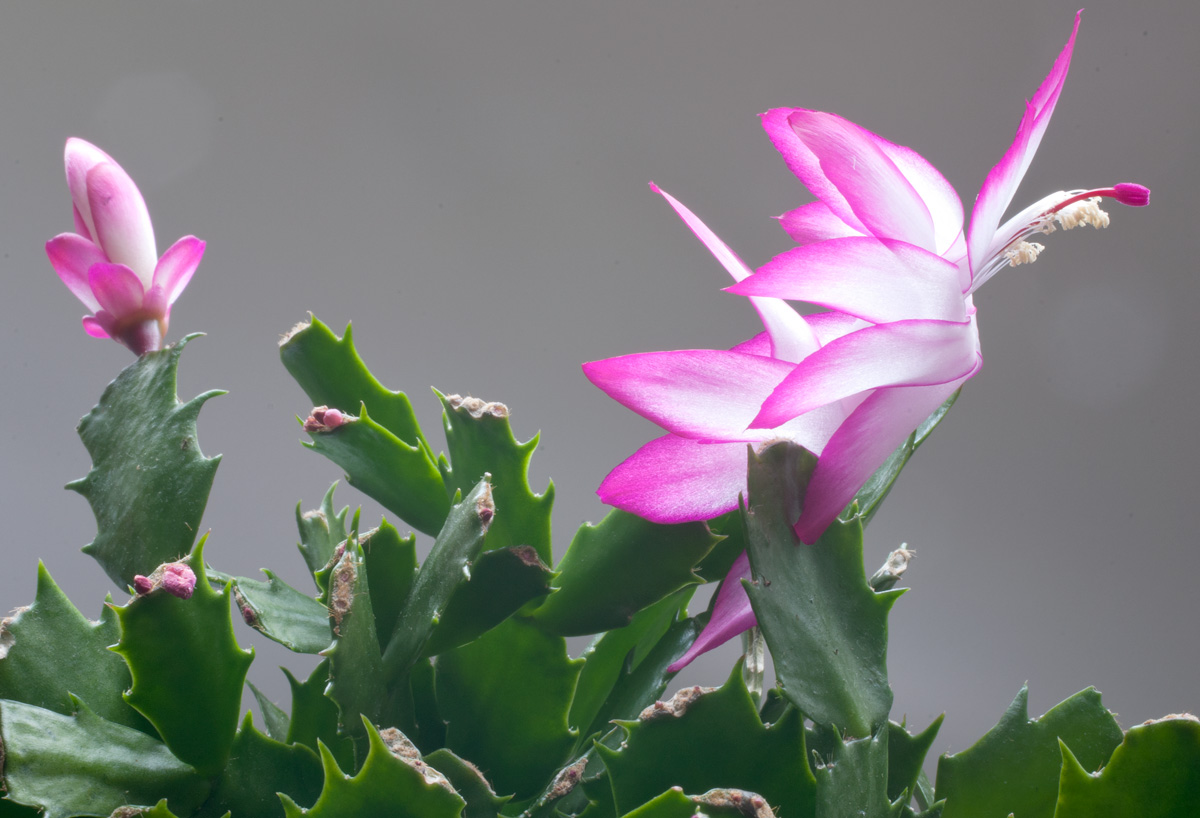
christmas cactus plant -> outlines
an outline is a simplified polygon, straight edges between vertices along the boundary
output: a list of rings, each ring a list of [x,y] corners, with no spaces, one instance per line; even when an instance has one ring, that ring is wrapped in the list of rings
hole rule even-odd
[[[1075,32],[1028,104],[1011,147],[985,179],[967,228],[954,190],[926,159],[832,114],[802,109],[768,110],[762,124],[789,168],[817,198],[781,218],[797,247],[752,270],[682,203],[655,187],[735,280],[729,291],[751,298],[765,331],[732,349],[650,352],[584,364],[589,380],[666,431],[615,467],[598,492],[615,509],[562,544],[550,531],[554,485],[539,492],[526,473],[538,441],[515,438],[505,404],[440,393],[445,450],[425,436],[407,396],[382,384],[363,363],[348,328],[341,337],[313,316],[281,340],[281,361],[306,396],[305,443],[393,516],[372,526],[335,504],[332,486],[317,508],[297,514],[299,551],[312,585],[295,588],[264,568],[265,579],[228,575],[206,559],[201,522],[219,460],[202,454],[195,421],[213,390],[181,403],[175,381],[192,335],[165,346],[170,310],[200,264],[205,242],[188,235],[159,256],[147,207],[133,181],[113,158],[80,138],[67,142],[66,166],[76,228],[47,242],[47,256],[64,283],[90,309],[83,329],[126,345],[136,356],[78,425],[93,469],[69,486],[92,505],[97,535],[84,549],[115,583],[95,622],[86,618],[39,566],[34,601],[0,621],[0,818],[92,816],[396,816],[400,818],[694,818],[698,816],[1053,818],[1200,815],[1200,720],[1179,714],[1124,731],[1090,688],[1031,720],[1024,691],[975,747],[936,761],[926,758],[942,720],[914,727],[892,720],[887,666],[888,616],[912,553],[899,548],[875,571],[864,566],[863,532],[906,463],[981,368],[974,292],[997,271],[1038,258],[1037,234],[1109,223],[1102,199],[1141,207],[1150,192],[1128,183],[1051,194],[1001,221],[1048,125],[1071,61]],[[236,640],[233,616],[292,651],[321,657],[306,679],[286,672],[292,700],[282,707],[245,681],[254,654]],[[695,657],[740,634],[744,653],[717,686],[672,689],[672,678]],[[245,686],[257,702],[261,725],[241,708]],[[567,637],[591,637],[582,655],[571,657]],[[806,301],[823,309],[801,315],[787,301]],[[419,561],[417,535],[434,541]],[[764,690],[768,656],[776,685]]]

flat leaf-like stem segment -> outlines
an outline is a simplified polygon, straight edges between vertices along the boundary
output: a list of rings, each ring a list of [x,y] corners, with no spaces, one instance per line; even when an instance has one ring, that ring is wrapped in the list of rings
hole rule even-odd
[[[749,505],[744,512],[753,580],[747,583],[747,592],[775,663],[776,674],[786,696],[813,721],[861,737],[873,736],[887,720],[892,700],[886,669],[887,614],[902,591],[873,592],[867,582],[863,566],[861,521],[855,516],[849,521],[834,521],[814,546],[799,543],[792,528],[807,481],[815,465],[815,456],[791,442],[781,442],[749,455]]]
[[[485,534],[497,511],[491,499],[491,485],[483,478],[463,500],[452,507],[429,555],[421,567],[383,657],[384,674],[387,685],[391,686],[416,663],[438,624],[442,614],[459,584],[470,581],[470,567],[483,548]]]
[[[1023,687],[998,724],[972,747],[958,754],[942,756],[937,767],[936,799],[945,799],[944,818],[1007,818],[1011,813],[1027,818],[1051,818],[1054,814],[1063,758],[1059,742],[1067,746],[1079,764],[1089,771],[1095,771],[1105,764],[1122,739],[1122,732],[1110,712],[1102,705],[1100,694],[1092,688],[1085,689],[1057,705],[1040,718],[1031,720],[1028,715],[1028,690]]]
[[[888,733],[888,784],[887,793],[889,801],[895,801],[906,793],[910,797],[916,794],[921,778],[924,761],[928,752],[940,729],[944,716],[940,714],[925,730],[916,735],[909,734],[904,724],[890,723]]]
[[[70,693],[84,701],[100,718],[157,736],[150,724],[124,700],[122,694],[130,685],[130,673],[124,661],[107,648],[118,640],[119,631],[116,614],[106,605],[98,622],[88,621],[74,606],[53,580],[45,566],[39,562],[36,597],[32,606],[20,609],[12,618],[0,620],[0,698],[23,702],[66,715],[75,713]]]
[[[213,589],[205,570],[202,539],[186,560],[197,578],[191,599],[176,598],[161,588],[133,599],[127,606],[115,608],[121,627],[121,641],[112,649],[124,658],[131,672],[133,684],[125,699],[152,723],[173,753],[206,776],[214,776],[224,768],[237,728],[243,683],[254,652],[237,647],[230,616],[230,586],[219,592]]]
[[[1200,815],[1200,721],[1190,715],[1176,715],[1130,728],[1102,771],[1092,776],[1064,741],[1061,748],[1063,760],[1055,818],[1177,818]]]
[[[292,709],[285,743],[304,745],[317,752],[320,743],[325,744],[337,760],[338,764],[346,768],[352,767],[354,759],[352,741],[347,737],[338,737],[338,706],[324,693],[329,681],[329,659],[324,659],[314,669],[307,680],[300,682],[287,669],[283,671],[290,685],[292,696]]]
[[[371,816],[388,816],[392,818],[459,818],[465,805],[462,798],[411,760],[407,760],[392,751],[374,727],[364,721],[369,748],[365,761],[358,773],[352,777],[344,774],[324,743],[320,745],[321,762],[324,769],[324,781],[320,796],[310,809],[304,810],[286,795],[280,795],[287,818],[367,818]]]
[[[228,814],[258,818],[284,818],[284,809],[276,793],[285,792],[297,803],[309,806],[315,802],[321,791],[322,769],[317,754],[304,745],[287,745],[264,735],[254,727],[251,715],[247,713],[235,739],[231,756],[234,760],[215,783],[213,792],[195,818],[219,818]]]
[[[622,815],[677,785],[686,793],[703,793],[718,787],[734,787],[762,795],[781,818],[810,818],[815,812],[816,782],[807,762],[802,717],[791,707],[777,724],[764,725],[744,684],[740,661],[722,688],[705,692],[698,688],[681,690],[671,701],[648,709],[637,721],[620,722],[627,735],[618,751],[599,744],[597,750],[607,767],[617,814]]]
[[[339,707],[339,732],[353,736],[360,758],[366,755],[366,738],[361,726],[365,720],[379,724],[386,698],[382,672],[382,662],[367,574],[359,543],[353,537],[347,542],[342,556],[334,563],[329,579],[329,624],[334,636],[333,644],[324,652],[330,661],[327,694]]]
[[[438,470],[425,449],[409,445],[375,421],[365,403],[353,408],[360,413],[341,426],[327,431],[312,431],[312,442],[303,444],[328,458],[345,470],[348,482],[423,533],[434,535],[442,526],[450,505]]]
[[[422,449],[432,456],[429,446],[423,436],[409,400],[403,392],[390,390],[383,386],[367,368],[356,351],[351,325],[347,325],[344,335],[340,339],[322,322],[310,314],[309,321],[297,325],[280,344],[281,361],[314,405],[325,405],[346,411],[363,404],[368,405],[377,422],[409,446]]]
[[[250,626],[289,649],[300,653],[315,654],[329,646],[331,639],[327,610],[319,601],[306,595],[289,585],[267,569],[263,569],[267,582],[240,577],[234,578],[232,582],[234,598],[243,619]]]
[[[823,818],[894,818],[900,814],[903,804],[890,802],[887,795],[888,777],[888,740],[885,734],[888,728],[886,723],[879,734],[847,742],[837,736],[831,754],[820,761],[814,773],[817,784],[817,814]]]
[[[962,389],[955,392],[918,427],[889,457],[884,463],[867,481],[856,495],[853,502],[842,515],[845,520],[852,515],[859,516],[864,527],[869,523],[890,491],[897,477],[914,453],[933,431],[956,401]]]
[[[385,650],[414,583],[418,569],[415,534],[402,539],[396,528],[382,519],[379,526],[360,535],[358,540],[367,572],[368,585],[380,652]]]
[[[458,793],[467,802],[461,818],[498,818],[501,809],[511,800],[509,796],[499,797],[492,789],[489,783],[478,768],[460,758],[449,750],[442,748],[424,756],[424,761],[446,777]]]
[[[535,494],[528,483],[528,464],[538,444],[538,435],[523,443],[518,442],[511,431],[508,408],[503,404],[456,396],[446,396],[433,390],[443,405],[443,421],[450,460],[440,459],[439,464],[448,493],[466,492],[487,474],[492,484],[495,504],[503,513],[488,529],[485,550],[518,546],[532,546],[543,563],[552,565],[551,540],[551,514],[555,488],[552,481],[543,494]]]
[[[108,815],[117,808],[130,803],[151,804],[166,796],[173,811],[190,816],[209,794],[209,783],[197,771],[174,755],[163,743],[143,732],[104,720],[78,699],[73,700],[73,714],[64,715],[23,703],[0,700],[0,727],[4,752],[4,784],[12,801],[41,808],[46,818],[63,818],[76,815]]]
[[[584,524],[577,532],[557,569],[556,590],[532,615],[539,625],[552,632],[569,636],[598,633],[627,626],[634,615],[682,588],[701,583],[694,567],[721,541],[701,522],[672,525],[656,524],[621,510],[612,510],[598,525]]]
[[[94,464],[88,475],[67,485],[88,499],[97,522],[97,538],[84,548],[122,590],[132,584],[135,574],[149,575],[160,564],[173,561],[188,553],[195,540],[220,458],[203,456],[197,441],[196,418],[205,401],[224,392],[215,389],[181,404],[176,393],[178,360],[183,348],[195,335],[189,335],[172,347],[144,354],[108,385],[96,406],[79,422],[78,432]]]
[[[521,619],[511,618],[474,641],[439,657],[436,666],[436,691],[442,717],[447,721],[447,748],[486,770],[497,792],[523,798],[536,795],[550,775],[566,760],[577,736],[568,726],[567,715],[583,661],[568,659],[564,638],[550,635]]]
[[[436,459],[422,434],[406,394],[386,389],[367,369],[355,349],[350,325],[341,339],[314,316],[309,321],[292,330],[280,345],[281,358],[286,368],[315,405],[334,407],[349,415],[360,413],[358,419],[332,430],[313,432],[313,442],[307,445],[344,468],[350,482],[421,532],[436,535],[450,507]]]

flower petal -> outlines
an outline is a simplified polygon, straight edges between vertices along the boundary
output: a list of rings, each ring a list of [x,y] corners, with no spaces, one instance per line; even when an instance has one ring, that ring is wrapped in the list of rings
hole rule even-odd
[[[823,202],[818,201],[806,204],[785,213],[779,219],[782,227],[797,244],[802,245],[830,239],[864,235],[845,223]]]
[[[158,260],[153,277],[153,285],[163,288],[168,306],[174,303],[186,287],[201,262],[206,246],[205,242],[193,236],[186,236],[176,241]]]
[[[89,270],[95,264],[108,262],[101,249],[91,241],[83,236],[64,232],[46,243],[46,253],[53,268],[68,289],[94,313],[100,309],[100,303],[92,292],[88,279]]]
[[[666,429],[686,437],[720,440],[748,440],[764,438],[768,433],[744,431],[757,413],[760,405],[793,368],[788,362],[731,351],[709,350],[685,350],[633,354],[583,364],[583,371],[591,382],[622,404]]]
[[[989,256],[988,249],[994,237],[1003,214],[1007,209],[1017,188],[1034,156],[1049,122],[1067,75],[1082,11],[1078,12],[1071,35],[1048,75],[1026,106],[1025,112],[1012,143],[1000,161],[988,174],[977,196],[967,237],[971,271],[979,271]]]
[[[118,164],[106,162],[94,166],[87,174],[87,186],[88,200],[98,242],[111,262],[128,266],[140,279],[144,289],[150,288],[157,261],[157,254],[153,230],[146,205],[134,182]]]
[[[703,443],[669,434],[650,441],[610,472],[596,492],[602,502],[659,523],[678,523],[709,519],[736,509],[739,495],[746,492],[747,443]]]
[[[751,428],[772,428],[814,409],[870,389],[895,386],[921,386],[945,383],[963,377],[978,365],[978,336],[973,319],[964,323],[926,320],[906,320],[868,327],[835,340],[799,364],[765,401]]]
[[[823,346],[843,336],[869,326],[868,322],[851,315],[835,311],[816,313],[805,316],[806,320],[816,333],[820,342]]]
[[[804,507],[795,528],[803,543],[813,544],[853,498],[866,481],[913,430],[979,369],[977,365],[962,377],[938,385],[879,389],[859,406],[832,437],[822,453],[806,491]]]
[[[912,318],[924,318],[960,322],[966,319],[964,300],[958,285],[959,267],[933,253],[903,242],[864,237],[851,237],[830,240],[792,249],[775,257],[751,277],[726,289],[740,295],[766,295],[818,304],[876,323]]]
[[[140,279],[125,265],[109,263],[94,264],[89,270],[89,285],[103,309],[111,315],[114,322],[119,322],[128,316],[142,309],[144,291]]]
[[[862,233],[905,241],[931,251],[936,251],[933,220],[929,210],[918,192],[889,156],[890,150],[897,147],[878,136],[834,114],[797,108],[786,119],[795,137],[812,158],[803,168],[806,176],[801,179],[846,224]],[[829,187],[835,189],[838,195],[826,196]]]
[[[793,308],[782,301],[772,298],[751,298],[752,302],[772,340],[773,357],[793,362],[797,362],[818,348],[817,340],[802,318]],[[651,189],[663,196],[693,232],[738,283],[752,274],[752,270],[714,233],[691,211],[652,182]]]
[[[719,589],[710,620],[692,645],[681,657],[668,667],[668,672],[676,672],[689,664],[700,655],[713,649],[754,626],[757,622],[742,580],[751,578],[751,571],[747,555],[744,551],[733,564]]]
[[[96,338],[107,338],[111,337],[109,332],[105,328],[110,322],[102,319],[110,318],[107,313],[101,311],[93,316],[84,316],[82,320],[83,327],[90,336]]]
[[[910,183],[930,212],[934,230],[934,252],[952,259],[953,249],[963,238],[964,213],[962,203],[954,189],[939,171],[914,150],[878,138],[878,146],[892,161]]]
[[[109,155],[94,145],[82,139],[72,137],[67,140],[64,151],[64,161],[68,186],[73,201],[76,226],[80,233],[93,239],[97,238],[87,191],[87,174],[96,166],[102,163],[117,164]]]

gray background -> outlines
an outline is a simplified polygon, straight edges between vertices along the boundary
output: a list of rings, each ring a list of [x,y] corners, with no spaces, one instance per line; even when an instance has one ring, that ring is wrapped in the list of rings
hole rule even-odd
[[[746,301],[720,292],[726,275],[646,183],[652,179],[683,200],[755,266],[791,245],[772,217],[809,199],[762,134],[756,114],[774,105],[831,109],[927,156],[970,203],[1068,35],[1075,6],[1064,2],[530,2],[315,3],[301,2],[41,2],[0,11],[0,234],[6,290],[2,376],[7,396],[0,455],[4,531],[0,608],[29,602],[39,556],[90,617],[111,585],[79,549],[95,532],[87,502],[60,487],[90,466],[72,428],[129,358],[124,348],[84,336],[80,306],[49,269],[42,243],[72,225],[60,154],[66,136],[85,136],[113,154],[142,186],[162,248],[187,232],[209,241],[208,257],[174,312],[171,337],[206,330],[184,357],[180,394],[228,388],[200,417],[202,449],[224,455],[206,517],[213,563],[241,575],[270,565],[304,588],[292,517],[297,500],[314,507],[339,469],[301,448],[294,418],[309,407],[277,361],[276,339],[310,309],[339,330],[352,318],[363,355],[388,385],[409,391],[432,438],[441,439],[431,386],[509,403],[518,435],[544,434],[534,465],[534,485],[556,478],[559,554],[577,523],[604,514],[592,492],[609,468],[657,431],[588,385],[579,362],[652,348],[727,347],[759,330]],[[938,749],[963,749],[992,724],[1027,679],[1034,713],[1093,683],[1126,725],[1200,705],[1195,617],[1196,397],[1198,59],[1200,11],[1188,0],[1098,1],[1086,11],[1071,77],[1017,204],[1055,190],[1137,180],[1155,191],[1148,211],[1113,207],[1110,230],[1055,234],[1037,265],[1004,272],[977,294],[986,364],[937,434],[909,467],[867,536],[869,564],[904,540],[919,554],[892,620],[891,672],[897,712],[919,726],[947,711]],[[247,630],[239,633],[260,652],[250,677],[288,704],[276,665],[309,666]],[[735,651],[682,675],[681,682],[718,683]],[[376,522],[381,510],[344,485],[337,495]]]

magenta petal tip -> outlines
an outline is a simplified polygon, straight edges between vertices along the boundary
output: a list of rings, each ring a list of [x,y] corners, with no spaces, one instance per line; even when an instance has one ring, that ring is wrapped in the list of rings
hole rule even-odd
[[[1131,183],[1121,183],[1114,186],[1114,198],[1122,204],[1135,207],[1148,206],[1150,197],[1150,190],[1142,185]]]

